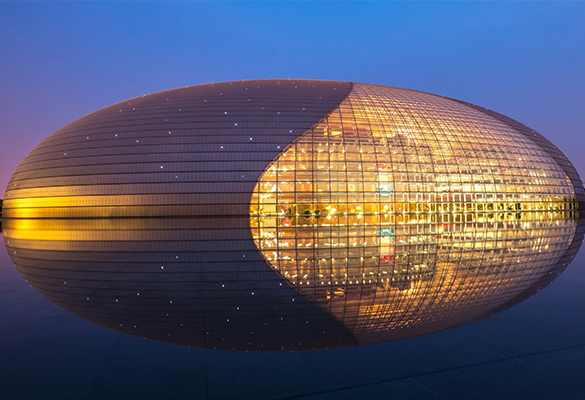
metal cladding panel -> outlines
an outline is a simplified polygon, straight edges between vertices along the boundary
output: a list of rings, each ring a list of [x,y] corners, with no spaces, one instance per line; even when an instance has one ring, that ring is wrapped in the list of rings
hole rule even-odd
[[[4,207],[7,217],[43,217],[43,204],[23,204],[22,198],[58,197],[65,217],[71,215],[64,207],[80,207],[91,203],[93,217],[126,216],[142,216],[140,208],[115,211],[104,197],[103,185],[118,185],[108,189],[128,197],[120,202],[131,202],[135,205],[183,206],[170,211],[182,215],[181,210],[193,215],[178,192],[174,197],[168,187],[161,187],[161,196],[141,196],[152,191],[134,183],[142,182],[174,185],[180,183],[194,186],[205,173],[204,181],[224,182],[228,189],[209,185],[202,192],[217,192],[217,197],[192,203],[247,205],[243,210],[235,210],[234,214],[246,214],[250,194],[258,177],[267,165],[284,147],[331,111],[351,90],[351,83],[298,80],[259,80],[220,83],[188,87],[146,95],[115,104],[90,114],[57,131],[31,151],[16,170],[7,188]],[[105,210],[97,206],[102,200],[106,200]],[[48,211],[47,217],[56,217],[55,211]],[[201,193],[186,188],[184,193]]]
[[[203,85],[166,91],[128,100],[95,112],[64,127],[39,144],[18,167],[6,190],[4,233],[11,254],[22,275],[46,297],[83,318],[120,331],[156,340],[201,347],[244,350],[294,350],[356,345],[355,338],[330,315],[303,297],[271,270],[257,252],[249,228],[249,200],[256,181],[266,166],[285,146],[333,110],[351,89],[351,83],[283,80],[263,80]]]
[[[10,254],[21,274],[46,297],[81,317],[119,331],[151,339],[190,346],[247,351],[300,350],[348,346],[398,339],[444,329],[517,302],[561,273],[576,252],[584,232],[576,220],[583,191],[578,175],[568,160],[545,139],[512,120],[469,104],[419,92],[364,84],[297,80],[264,80],[201,85],[146,95],[107,107],[71,123],[39,144],[18,167],[6,191],[4,237]]]

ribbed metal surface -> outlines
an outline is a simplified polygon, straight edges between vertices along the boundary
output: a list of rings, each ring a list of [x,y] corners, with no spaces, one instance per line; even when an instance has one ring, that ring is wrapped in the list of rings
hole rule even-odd
[[[4,209],[8,218],[178,216],[193,215],[247,215],[250,194],[258,177],[270,161],[289,143],[331,111],[347,94],[351,87],[350,83],[315,81],[262,80],[232,82],[194,86],[151,94],[112,105],[81,118],[56,132],[41,143],[22,161],[9,183],[5,196]]]
[[[203,85],[166,91],[128,100],[89,114],[54,133],[34,149],[17,168],[6,192],[4,234],[12,258],[23,276],[49,299],[82,317],[117,330],[157,340],[202,347],[243,350],[295,350],[356,345],[356,341],[337,320],[300,295],[270,269],[258,253],[249,229],[249,201],[254,185],[266,166],[283,148],[335,108],[351,89],[351,83],[283,80],[259,80]]]

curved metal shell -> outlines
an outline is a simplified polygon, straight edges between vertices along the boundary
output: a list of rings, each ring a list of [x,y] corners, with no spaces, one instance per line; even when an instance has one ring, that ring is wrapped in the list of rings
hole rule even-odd
[[[583,186],[574,168],[552,144],[522,125],[493,112],[466,103],[414,91],[354,83],[295,80],[266,80],[218,83],[171,90],[128,100],[89,114],[54,133],[33,150],[18,167],[7,188],[4,205],[4,237],[13,261],[23,276],[46,297],[79,316],[120,331],[152,339],[191,346],[244,350],[298,350],[346,346],[398,339],[444,329],[519,301],[554,279],[578,248],[583,232],[577,227],[578,205],[583,203]]]

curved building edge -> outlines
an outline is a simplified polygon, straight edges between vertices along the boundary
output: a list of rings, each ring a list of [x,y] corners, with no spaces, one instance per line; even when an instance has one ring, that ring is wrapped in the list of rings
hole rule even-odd
[[[502,122],[526,137],[542,148],[563,170],[574,187],[576,200],[578,207],[577,211],[578,215],[577,227],[572,241],[566,251],[548,273],[542,277],[530,287],[492,312],[495,313],[502,311],[515,305],[534,295],[549,284],[567,268],[580,249],[585,233],[585,192],[583,183],[578,173],[573,165],[562,151],[545,137],[527,126],[517,121],[495,111],[470,103],[455,99],[449,98],[449,99],[473,108]]]

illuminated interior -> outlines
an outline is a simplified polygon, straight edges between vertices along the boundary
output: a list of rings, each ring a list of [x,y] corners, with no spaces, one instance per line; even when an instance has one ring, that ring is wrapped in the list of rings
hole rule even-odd
[[[575,233],[577,210],[574,188],[562,169],[541,147],[508,126],[480,112],[447,99],[416,92],[357,84],[339,107],[281,152],[265,170],[258,181],[251,198],[251,224],[254,240],[266,261],[298,290],[334,315],[364,343],[376,341],[376,336],[389,329],[406,328],[406,337],[431,331],[435,320],[457,321],[464,314],[468,320],[470,310],[479,315],[502,304],[545,274],[567,249]]]

